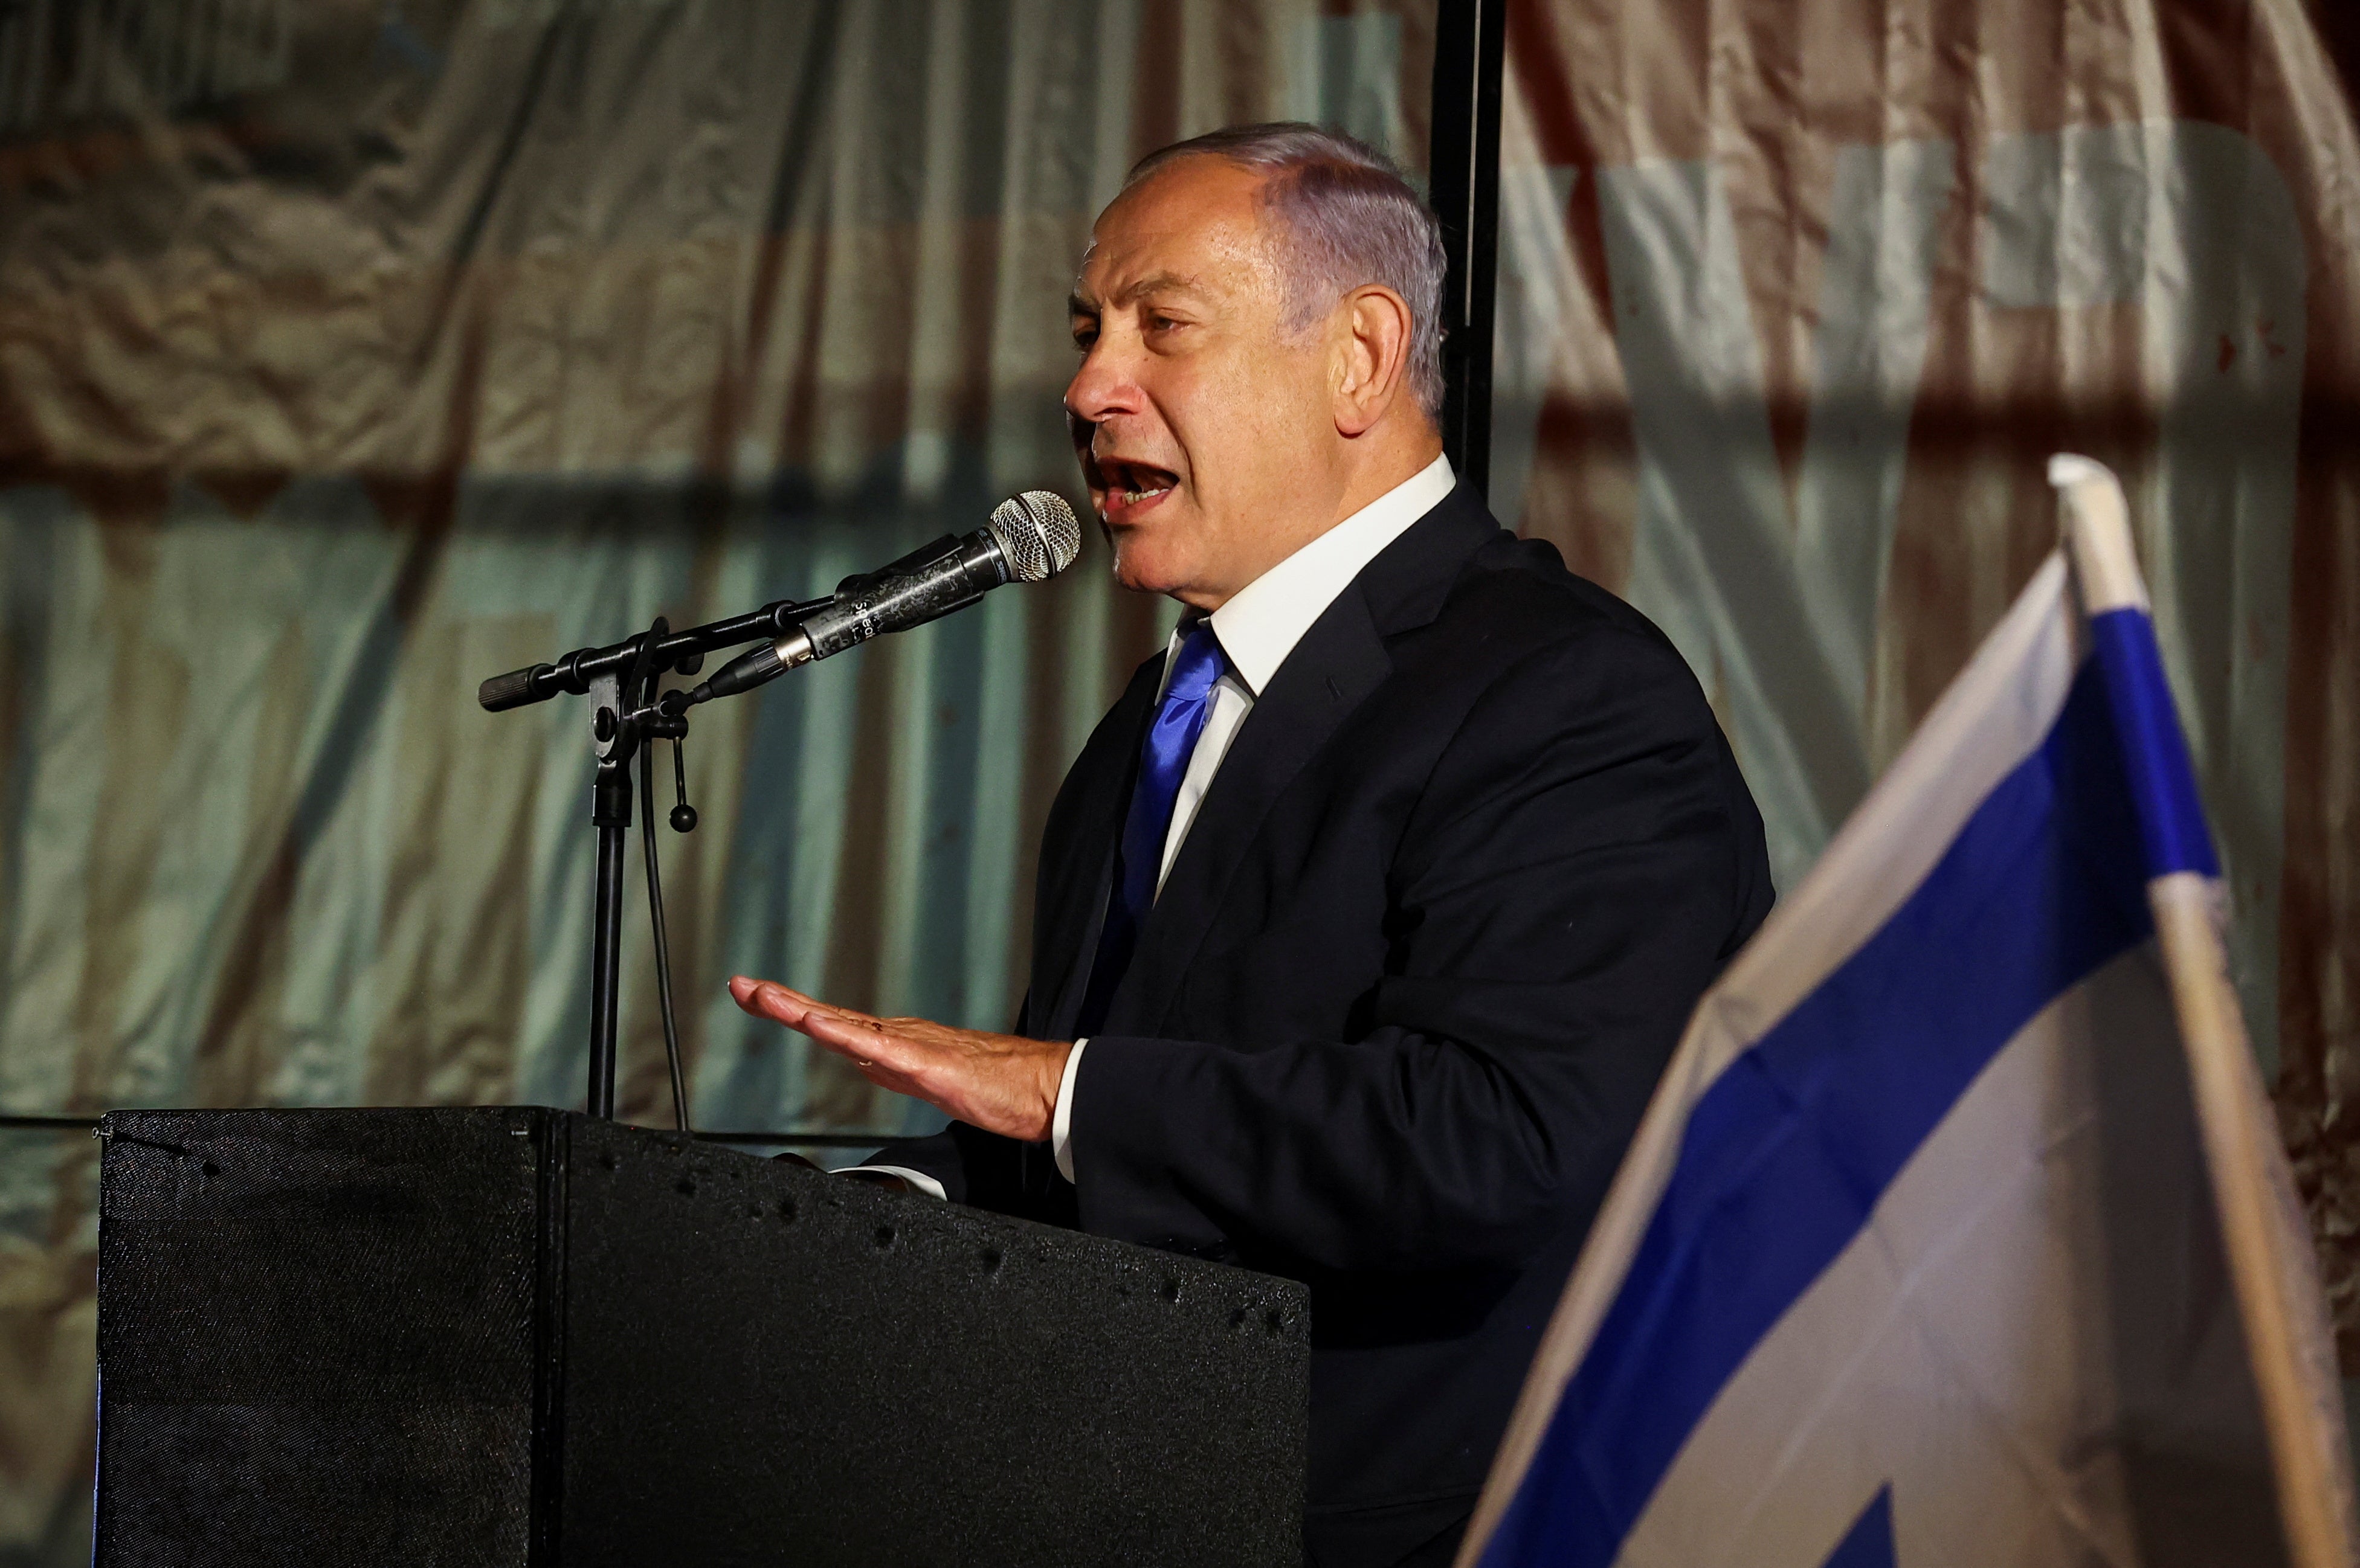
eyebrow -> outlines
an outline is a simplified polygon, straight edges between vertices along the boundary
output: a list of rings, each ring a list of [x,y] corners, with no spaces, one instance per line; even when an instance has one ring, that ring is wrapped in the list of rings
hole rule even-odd
[[[1168,271],[1161,271],[1150,275],[1130,285],[1113,297],[1113,302],[1131,301],[1155,293],[1172,290],[1202,294],[1203,288],[1196,278]],[[1089,303],[1077,292],[1069,295],[1069,315],[1091,315],[1102,307]]]

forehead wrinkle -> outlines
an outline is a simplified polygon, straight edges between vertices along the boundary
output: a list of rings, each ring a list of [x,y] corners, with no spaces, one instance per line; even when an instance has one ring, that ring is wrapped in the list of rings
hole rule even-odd
[[[1179,292],[1200,298],[1210,298],[1214,292],[1197,278],[1166,269],[1154,272],[1114,290],[1107,302],[1118,306],[1134,303],[1149,295],[1165,292]],[[1103,307],[1089,297],[1087,283],[1077,282],[1076,289],[1069,296],[1069,313],[1088,314]]]
[[[1168,270],[1160,270],[1136,281],[1118,291],[1116,298],[1122,302],[1133,302],[1150,294],[1163,292],[1180,292],[1202,296],[1209,292],[1199,279]]]

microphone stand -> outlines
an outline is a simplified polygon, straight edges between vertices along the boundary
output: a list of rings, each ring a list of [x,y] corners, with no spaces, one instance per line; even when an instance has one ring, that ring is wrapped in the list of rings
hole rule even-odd
[[[675,691],[658,701],[657,687],[666,673],[694,674],[707,651],[780,637],[799,626],[803,617],[833,602],[833,596],[812,601],[779,601],[756,612],[674,633],[660,616],[647,632],[611,647],[576,649],[555,660],[491,678],[479,686],[479,703],[496,713],[569,693],[589,698],[594,772],[591,818],[597,840],[594,888],[587,1106],[591,1116],[614,1118],[622,914],[627,835],[633,821],[633,761],[646,743],[661,737],[681,744],[689,733],[685,707]],[[674,819],[694,822],[683,799]],[[652,817],[640,831],[654,832]]]
[[[627,834],[632,820],[631,765],[642,736],[630,716],[649,685],[654,650],[669,628],[661,617],[639,643],[628,677],[605,672],[590,680],[595,768],[591,818],[597,840],[592,933],[592,978],[587,1102],[588,1114],[606,1119],[613,1118],[617,1049],[620,935]]]

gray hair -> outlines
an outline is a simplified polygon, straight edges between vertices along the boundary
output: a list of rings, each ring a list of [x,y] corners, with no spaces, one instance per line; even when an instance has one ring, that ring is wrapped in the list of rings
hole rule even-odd
[[[1443,399],[1441,307],[1447,262],[1437,220],[1393,163],[1381,153],[1349,136],[1297,121],[1229,126],[1164,147],[1138,161],[1123,181],[1126,190],[1169,163],[1192,155],[1211,155],[1250,169],[1272,171],[1262,194],[1264,205],[1276,216],[1291,254],[1287,330],[1299,331],[1330,309],[1349,289],[1374,283],[1394,290],[1409,306],[1412,322],[1406,375],[1415,397],[1429,418],[1439,418]]]

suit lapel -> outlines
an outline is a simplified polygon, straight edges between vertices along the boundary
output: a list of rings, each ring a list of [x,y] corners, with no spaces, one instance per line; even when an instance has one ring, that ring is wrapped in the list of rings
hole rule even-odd
[[[1136,774],[1145,728],[1152,716],[1165,655],[1146,660],[1077,758],[1063,795],[1074,804],[1070,821],[1054,821],[1054,842],[1043,841],[1044,871],[1054,856],[1054,874],[1042,877],[1035,925],[1032,994],[1045,1004],[1038,1017],[1027,1019],[1035,1039],[1069,1040],[1083,1002],[1110,889],[1115,857]]]
[[[1142,932],[1139,948],[1109,1008],[1109,1032],[1151,1031],[1160,1024],[1218,910],[1224,892],[1278,798],[1353,712],[1393,672],[1384,637],[1433,619],[1467,558],[1501,531],[1474,493],[1463,485],[1373,560],[1305,634],[1257,699],[1224,757]]]

